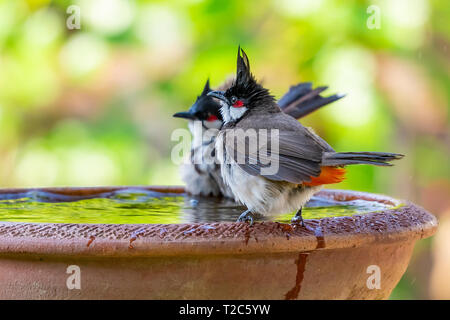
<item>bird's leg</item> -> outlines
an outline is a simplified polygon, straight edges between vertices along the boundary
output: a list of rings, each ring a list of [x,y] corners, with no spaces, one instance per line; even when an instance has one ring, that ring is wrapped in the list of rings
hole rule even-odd
[[[297,212],[293,218],[292,218],[291,222],[292,224],[296,224],[300,223],[302,227],[305,227],[304,221],[302,217],[302,206]]]
[[[253,216],[250,210],[247,210],[241,214],[237,220],[237,222],[245,222],[249,221],[250,227],[253,223]]]

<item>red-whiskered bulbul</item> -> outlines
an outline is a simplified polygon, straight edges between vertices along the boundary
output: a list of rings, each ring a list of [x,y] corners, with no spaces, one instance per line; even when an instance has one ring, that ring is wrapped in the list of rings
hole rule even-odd
[[[174,117],[184,118],[189,120],[188,125],[193,137],[191,148],[190,156],[187,162],[183,163],[180,168],[182,180],[186,183],[186,190],[189,194],[207,196],[223,196],[237,200],[229,188],[223,181],[220,170],[219,161],[217,161],[214,147],[217,134],[223,123],[220,108],[220,101],[207,95],[211,90],[208,79],[202,92],[188,111],[175,113]],[[328,87],[320,87],[313,89],[311,82],[305,82],[290,87],[289,91],[278,101],[278,104],[283,111],[294,118],[298,119],[316,110],[325,105],[335,101],[343,97],[345,95],[333,95],[326,97],[319,95]],[[220,90],[226,90],[231,87],[233,80],[228,80],[217,89]],[[201,127],[194,131],[194,125],[195,121],[201,122]]]
[[[344,178],[345,171],[344,166],[352,164],[366,164],[388,166],[390,161],[402,158],[401,154],[378,152],[335,152],[331,146],[310,129],[305,127],[292,117],[282,112],[269,90],[258,83],[250,71],[249,61],[244,51],[239,48],[238,53],[236,78],[232,86],[225,91],[212,91],[207,95],[221,100],[221,112],[224,122],[216,141],[216,152],[220,162],[222,177],[237,199],[247,206],[247,210],[239,216],[238,221],[253,221],[252,214],[273,215],[298,211],[291,222],[304,224],[301,214],[302,207],[323,185],[341,182]],[[276,132],[266,143],[259,141],[257,146],[252,145],[245,133],[252,130],[261,133]],[[267,169],[268,159],[275,172]]]

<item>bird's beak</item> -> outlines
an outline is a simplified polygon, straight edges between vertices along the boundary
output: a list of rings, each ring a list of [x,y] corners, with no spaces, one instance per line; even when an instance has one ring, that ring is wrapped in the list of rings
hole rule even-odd
[[[212,91],[208,93],[207,96],[210,96],[218,99],[224,102],[228,105],[230,105],[230,103],[228,99],[225,96],[223,91]]]
[[[195,115],[189,111],[185,112],[179,112],[174,114],[173,117],[182,118],[191,120],[195,120],[197,119]]]

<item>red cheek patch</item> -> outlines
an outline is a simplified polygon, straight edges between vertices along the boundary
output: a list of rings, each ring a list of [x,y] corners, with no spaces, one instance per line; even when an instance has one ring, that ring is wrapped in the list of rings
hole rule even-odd
[[[213,115],[210,115],[207,119],[207,121],[211,122],[214,121],[218,120],[217,116]]]
[[[239,108],[244,106],[243,102],[241,100],[237,100],[233,105],[234,108]]]

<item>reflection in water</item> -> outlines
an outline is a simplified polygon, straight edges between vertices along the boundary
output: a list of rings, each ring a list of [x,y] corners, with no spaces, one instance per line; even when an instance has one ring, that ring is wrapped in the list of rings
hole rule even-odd
[[[88,197],[84,196],[71,196],[55,194],[36,190],[24,193],[8,194],[0,194],[0,221],[62,223],[94,223],[117,224],[149,224],[172,223],[211,222],[233,222],[246,208],[226,199],[194,197],[176,194],[166,194],[139,189],[123,189],[121,190]],[[313,197],[302,212],[305,219],[354,215],[383,210],[389,206],[378,202],[361,200],[347,201],[336,201],[320,197]],[[280,222],[289,223],[293,213],[272,218],[268,217],[257,217],[257,220],[267,220],[272,219]]]

